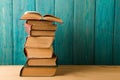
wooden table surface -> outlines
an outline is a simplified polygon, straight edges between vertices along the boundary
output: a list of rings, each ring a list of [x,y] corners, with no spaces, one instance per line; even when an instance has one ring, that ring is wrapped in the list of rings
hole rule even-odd
[[[21,64],[19,67],[18,65],[16,66],[11,65],[11,66],[9,65],[7,66],[0,66],[0,80],[120,80],[120,66],[95,66],[91,65],[93,66],[88,65],[90,66],[86,65],[63,65],[59,66],[57,71],[56,76],[52,77],[20,77],[19,74],[21,68],[22,68]]]

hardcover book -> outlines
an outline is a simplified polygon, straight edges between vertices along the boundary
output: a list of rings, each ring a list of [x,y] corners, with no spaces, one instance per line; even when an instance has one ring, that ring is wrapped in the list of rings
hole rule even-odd
[[[49,48],[24,48],[24,52],[27,58],[52,58],[53,54],[53,50],[52,46]]]
[[[23,66],[20,72],[20,76],[25,77],[40,77],[41,76],[43,77],[46,76],[44,77],[48,76],[46,77],[54,76],[56,72],[57,66],[43,66],[39,67],[33,66],[35,67],[29,67],[25,65],[24,68]]]
[[[25,45],[26,48],[50,48],[50,45],[51,47],[54,40],[54,37],[30,37],[32,36],[28,37],[27,38]]]
[[[56,66],[57,65],[56,62],[57,57],[55,56],[51,57],[53,58],[29,58],[26,63],[28,66]]]
[[[35,30],[31,30],[30,33],[31,36],[34,37],[54,37],[55,35],[55,31],[45,31]]]

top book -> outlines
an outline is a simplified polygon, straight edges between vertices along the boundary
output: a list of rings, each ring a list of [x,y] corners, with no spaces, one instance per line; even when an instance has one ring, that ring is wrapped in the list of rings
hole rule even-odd
[[[53,22],[57,22],[62,23],[62,20],[59,18],[52,15],[50,15],[48,14],[43,16],[39,13],[35,11],[26,11],[21,18],[21,20],[44,20]]]

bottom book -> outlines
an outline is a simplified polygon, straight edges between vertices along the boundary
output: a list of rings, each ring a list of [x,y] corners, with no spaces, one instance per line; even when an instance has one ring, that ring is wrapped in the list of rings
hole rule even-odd
[[[20,76],[25,77],[47,77],[54,76],[56,72],[57,68],[57,66],[48,66],[50,67],[46,66],[42,66],[38,67],[39,66],[35,67],[36,66],[32,67],[25,66],[21,69],[20,74]]]

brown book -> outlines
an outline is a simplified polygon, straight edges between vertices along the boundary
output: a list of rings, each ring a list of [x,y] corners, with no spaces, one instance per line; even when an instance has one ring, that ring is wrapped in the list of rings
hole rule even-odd
[[[26,23],[31,25],[34,26],[52,26],[53,24],[53,22],[42,20],[27,20]]]
[[[47,77],[54,76],[56,72],[57,67],[55,66],[48,66],[50,67],[47,66],[35,67],[36,66],[32,67],[25,66],[21,69],[20,74],[20,76],[25,77],[42,77],[40,76]]]
[[[51,30],[55,31],[57,28],[57,26],[56,25],[51,23],[52,22],[47,21],[33,20],[27,20],[26,23],[32,25],[31,29],[34,30]]]
[[[57,22],[62,23],[62,20],[59,18],[52,15],[50,15],[48,14],[43,16],[39,13],[35,11],[29,11],[25,12],[21,18],[23,20],[44,20],[53,22]]]
[[[56,25],[48,26],[50,25],[46,26],[33,25],[32,27],[31,25],[31,30],[41,30],[45,31],[43,30],[48,31],[56,31],[57,28]]]
[[[31,30],[30,32],[30,36],[35,37],[54,37],[55,35],[55,31],[41,31],[35,30]]]
[[[24,51],[26,52],[24,52],[27,58],[52,58],[53,54],[53,50],[52,46],[49,48],[24,48]]]
[[[28,66],[56,66],[57,65],[56,62],[56,58],[57,60],[56,56],[51,57],[53,58],[29,58],[26,63]]]
[[[28,37],[25,44],[25,47],[32,48],[50,48],[51,44],[52,45],[54,38],[55,37]]]

